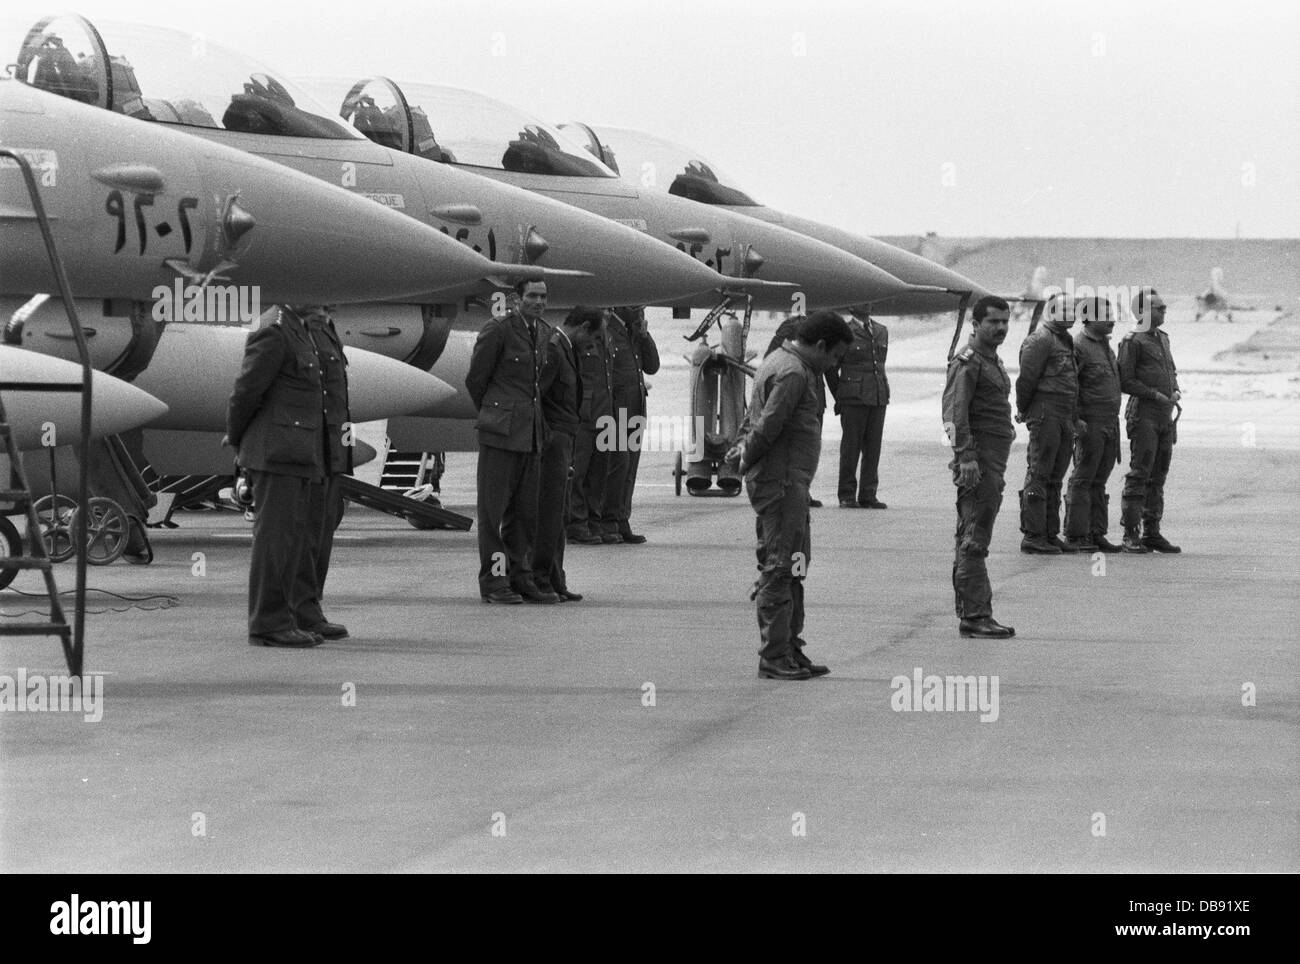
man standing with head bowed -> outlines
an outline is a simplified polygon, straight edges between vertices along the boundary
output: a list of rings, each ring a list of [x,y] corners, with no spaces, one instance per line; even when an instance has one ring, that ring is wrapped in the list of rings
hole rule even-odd
[[[301,648],[348,636],[346,627],[327,621],[320,604],[331,558],[333,535],[343,515],[339,476],[352,472],[352,444],[345,356],[327,305],[281,307],[275,320],[249,335],[243,363],[228,406],[226,442],[238,449],[238,464],[251,475],[255,508],[249,594],[249,642],[256,645]]]

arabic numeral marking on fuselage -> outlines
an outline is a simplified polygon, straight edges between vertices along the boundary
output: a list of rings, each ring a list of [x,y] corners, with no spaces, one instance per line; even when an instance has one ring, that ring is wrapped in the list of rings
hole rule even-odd
[[[441,232],[470,247],[475,253],[484,254],[483,246],[472,241],[470,229],[464,227],[458,228],[453,235],[446,225],[440,227]],[[496,238],[494,229],[489,229],[487,233],[487,258],[495,262],[497,254]]]
[[[700,254],[704,251],[705,245],[697,243],[688,244],[684,242],[677,242],[676,248],[696,260],[702,260],[705,265],[714,269],[720,273],[725,273],[725,261],[731,254],[731,248],[715,247],[713,258],[700,258]]]
[[[127,225],[126,208],[122,191],[114,189],[106,196],[105,211],[117,221],[114,254],[119,253],[126,245]],[[155,194],[134,194],[132,205],[137,233],[139,254],[143,256],[147,251],[149,233],[144,208],[155,206]],[[199,199],[192,197],[182,197],[177,206],[177,217],[180,222],[185,255],[190,253],[193,241],[193,229],[189,219],[189,212],[198,209]],[[156,228],[161,237],[171,233],[170,225],[165,223]]]

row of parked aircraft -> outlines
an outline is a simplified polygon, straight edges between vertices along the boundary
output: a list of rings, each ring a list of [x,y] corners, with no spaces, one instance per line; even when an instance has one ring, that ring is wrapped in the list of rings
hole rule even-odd
[[[97,433],[145,425],[145,452],[163,475],[229,471],[229,455],[218,442],[253,309],[279,303],[331,303],[348,352],[353,416],[359,421],[410,414],[401,448],[429,451],[471,449],[473,409],[463,385],[472,342],[505,287],[525,277],[546,279],[553,312],[577,306],[666,305],[681,319],[695,309],[806,310],[867,304],[879,316],[950,311],[987,292],[956,272],[891,245],[763,206],[698,154],[643,132],[570,123],[552,126],[510,106],[461,89],[385,78],[291,80],[228,49],[173,31],[60,14],[0,35],[15,57],[0,84],[0,147],[25,157],[35,170],[92,352]],[[53,359],[74,360],[76,348],[17,165],[0,157],[0,381],[69,380]],[[74,407],[56,397],[5,392],[4,403],[23,447],[40,446],[52,419],[61,442],[74,440]]]

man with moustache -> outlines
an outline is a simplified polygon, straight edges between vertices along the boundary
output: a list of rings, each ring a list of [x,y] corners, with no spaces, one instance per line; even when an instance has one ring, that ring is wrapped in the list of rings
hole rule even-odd
[[[1104,538],[1108,528],[1108,498],[1106,485],[1119,457],[1119,418],[1121,390],[1118,362],[1109,342],[1115,322],[1110,303],[1106,298],[1088,298],[1078,302],[1075,308],[1083,329],[1074,336],[1074,349],[1079,382],[1077,415],[1087,428],[1075,439],[1074,468],[1068,483],[1065,528],[1067,542],[1073,551],[1115,553],[1121,548]]]
[[[952,576],[960,636],[999,639],[1014,636],[1015,630],[992,619],[992,592],[985,562],[1001,502],[1008,456],[1014,436],[1010,402],[1011,381],[996,351],[1006,338],[1009,321],[1009,304],[997,296],[985,296],[975,304],[972,314],[973,333],[967,345],[954,355],[949,363],[943,399],[943,420],[954,455],[949,465],[957,488],[957,525]]]
[[[542,591],[534,581],[530,560],[537,532],[539,462],[550,436],[541,402],[541,373],[552,328],[544,319],[548,286],[543,281],[521,281],[514,287],[519,303],[500,317],[494,317],[485,324],[476,341],[464,383],[478,412],[477,522],[480,557],[479,588],[484,603],[558,603],[557,593]]]

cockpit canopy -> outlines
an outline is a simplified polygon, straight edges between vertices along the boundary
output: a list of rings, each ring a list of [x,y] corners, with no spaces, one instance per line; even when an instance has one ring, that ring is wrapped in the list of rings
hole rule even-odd
[[[303,79],[298,82],[325,103],[340,103],[339,115],[372,141],[444,163],[550,176],[613,178],[617,176],[558,130],[513,107],[471,91],[419,83],[397,83],[381,76],[351,83],[324,79]]]
[[[252,60],[200,37],[148,26],[104,23],[101,30],[77,14],[45,18],[29,30],[17,57],[15,78],[32,86],[143,120],[251,133],[313,138],[354,139],[359,135],[284,79],[276,76]]]
[[[704,160],[695,152],[660,138],[630,129],[595,127],[576,122],[559,124],[561,131],[577,138],[592,155],[613,160],[615,150],[622,161],[624,177],[644,187],[650,187],[705,204],[739,206],[758,206],[758,202],[735,186],[735,182],[710,162]]]

